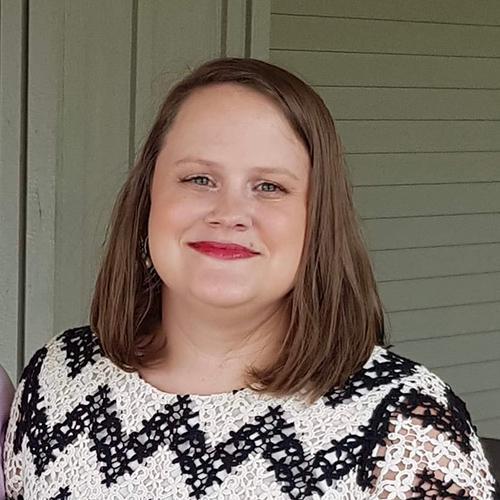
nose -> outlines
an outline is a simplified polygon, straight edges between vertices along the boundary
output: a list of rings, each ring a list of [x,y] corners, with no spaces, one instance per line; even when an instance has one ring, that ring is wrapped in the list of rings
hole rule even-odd
[[[239,192],[224,190],[218,194],[213,208],[207,216],[206,221],[208,224],[217,226],[222,225],[231,228],[235,228],[244,229],[250,227],[252,223],[251,206],[251,202],[245,198],[245,196]]]

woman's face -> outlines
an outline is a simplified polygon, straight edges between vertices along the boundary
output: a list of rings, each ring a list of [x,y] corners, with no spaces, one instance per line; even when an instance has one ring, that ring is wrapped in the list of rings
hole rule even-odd
[[[166,137],[156,162],[151,191],[151,206],[148,229],[151,258],[157,272],[171,293],[218,307],[231,307],[241,305],[269,305],[281,299],[293,286],[303,247],[306,221],[307,192],[310,163],[307,152],[273,102],[255,91],[239,85],[224,83],[195,90],[183,103]],[[260,254],[250,258],[223,260],[197,251],[187,244],[197,241],[233,242],[250,248]]]

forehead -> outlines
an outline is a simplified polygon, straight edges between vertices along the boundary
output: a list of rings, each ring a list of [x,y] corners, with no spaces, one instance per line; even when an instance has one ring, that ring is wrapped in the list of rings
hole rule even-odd
[[[199,87],[193,90],[181,105],[181,109],[185,113],[189,110],[197,109],[200,105],[205,108],[219,109],[222,105],[227,112],[230,109],[251,112],[262,112],[266,110],[270,113],[277,114],[280,118],[282,114],[277,103],[270,97],[249,86],[231,82],[225,82],[221,83],[214,83]]]
[[[212,157],[218,154],[237,155],[241,162],[242,156],[250,158],[256,163],[272,162],[275,155],[277,161],[308,162],[307,151],[281,110],[272,99],[251,88],[231,83],[211,85],[197,89],[182,103],[173,123],[165,138],[165,145],[170,155],[177,157],[188,154],[206,157]]]

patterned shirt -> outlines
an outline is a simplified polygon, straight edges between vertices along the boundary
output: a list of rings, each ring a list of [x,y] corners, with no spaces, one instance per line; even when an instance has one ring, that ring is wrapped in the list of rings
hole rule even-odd
[[[14,397],[6,436],[4,459],[7,499],[83,499],[147,500],[152,499],[355,499],[493,499],[495,481],[465,403],[454,393],[451,387],[426,367],[377,344],[361,369],[352,375],[342,387],[336,387],[311,405],[298,395],[278,397],[256,392],[247,388],[207,396],[165,393],[142,379],[138,373],[121,370],[104,355],[96,334],[86,325],[57,334],[35,353],[25,368]]]

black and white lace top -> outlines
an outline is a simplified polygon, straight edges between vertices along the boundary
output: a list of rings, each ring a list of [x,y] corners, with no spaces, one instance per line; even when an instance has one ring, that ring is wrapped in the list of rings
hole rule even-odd
[[[278,398],[244,389],[214,395],[177,395],[159,391],[136,374],[123,371],[102,354],[96,335],[86,326],[61,332],[35,353],[25,369],[17,389],[11,410],[4,452],[7,499],[130,499],[253,499],[488,499],[494,499],[494,479],[465,404],[443,380],[421,365],[378,345],[362,369],[350,377],[343,389],[336,388],[309,407],[300,397]]]

